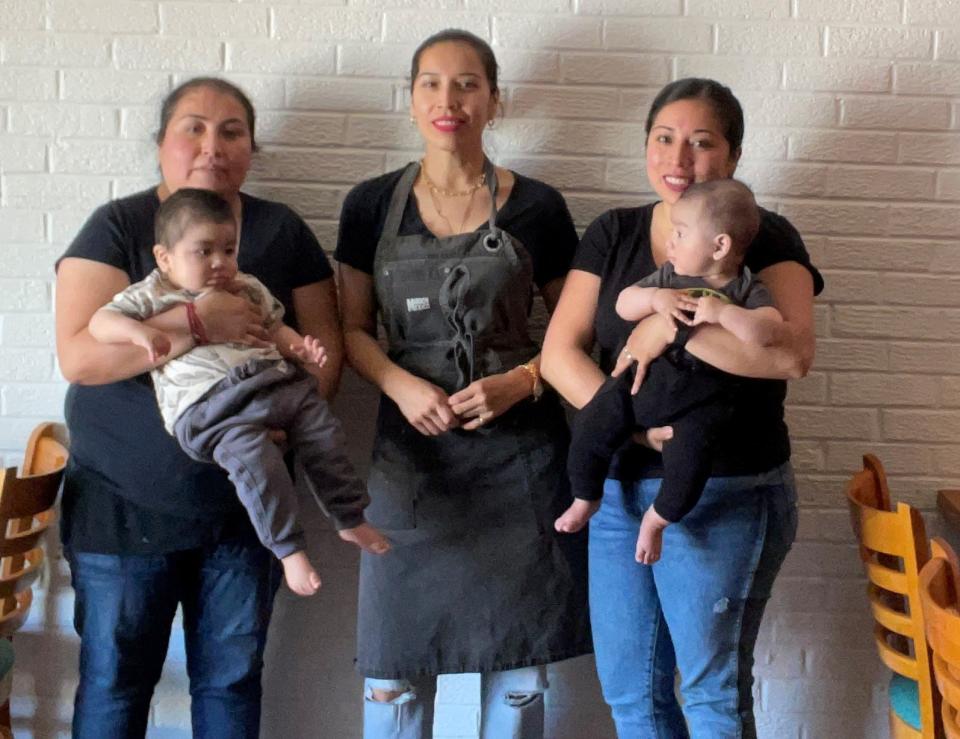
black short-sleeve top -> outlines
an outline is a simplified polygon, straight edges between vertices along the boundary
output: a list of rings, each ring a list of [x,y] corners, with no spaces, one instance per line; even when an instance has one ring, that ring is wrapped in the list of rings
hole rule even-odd
[[[605,212],[590,224],[580,242],[572,268],[599,275],[601,282],[594,326],[600,354],[600,367],[606,374],[613,370],[616,356],[635,324],[623,320],[616,314],[615,305],[619,291],[657,270],[649,240],[654,203],[642,207],[616,209]],[[788,460],[791,452],[783,412],[787,383],[777,380],[752,380],[743,384],[744,389],[737,404],[732,429],[724,436],[716,455],[713,475],[753,474],[768,470]],[[815,294],[820,294],[824,285],[823,278],[811,262],[802,238],[788,220],[779,215],[761,208],[761,223],[759,233],[747,250],[745,264],[755,275],[768,266],[785,261],[794,261],[808,269],[813,279]],[[614,461],[610,472],[615,478],[628,480],[662,475],[659,455],[634,444],[625,448]]]
[[[569,211],[563,198],[557,190],[537,180],[514,173],[515,183],[509,196],[497,215],[497,225],[521,242],[532,258],[535,282],[541,287],[555,279],[564,277],[569,269],[577,244],[577,235]],[[405,169],[400,169],[356,185],[347,195],[342,210],[335,259],[368,274],[372,274],[376,248],[382,233],[393,191]],[[431,234],[420,215],[412,191],[399,226],[400,235]]]
[[[197,547],[232,538],[257,541],[227,475],[215,465],[194,462],[181,451],[175,439],[165,432],[148,373],[131,379],[100,386],[71,385],[66,395],[65,414],[72,443],[62,502],[62,535],[65,544],[77,551],[109,553],[163,553]],[[242,220],[238,258],[240,270],[255,275],[284,304],[286,321],[296,328],[293,290],[331,277],[332,269],[317,240],[302,219],[284,205],[242,194]],[[153,189],[110,202],[95,211],[61,258],[76,257],[100,262],[123,270],[133,284],[153,271],[154,218],[161,202]]]

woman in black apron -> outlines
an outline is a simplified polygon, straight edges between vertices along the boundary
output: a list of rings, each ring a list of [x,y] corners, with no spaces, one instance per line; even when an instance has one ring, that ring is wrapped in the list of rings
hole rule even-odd
[[[358,626],[358,668],[366,677],[364,737],[431,737],[437,674],[482,672],[482,737],[542,739],[545,664],[590,652],[583,536],[555,535],[551,523],[569,500],[564,463],[569,434],[557,396],[539,383],[539,348],[528,336],[527,321],[535,284],[552,310],[578,240],[561,195],[544,184],[493,166],[482,152],[482,133],[495,119],[499,100],[494,55],[486,43],[465,31],[446,31],[425,41],[413,56],[411,115],[426,143],[424,160],[357,186],[345,200],[336,257],[340,262],[347,353],[354,368],[383,391],[369,483],[371,498],[367,519],[385,531],[395,546],[389,558],[362,558]],[[386,337],[386,352],[377,341],[377,311]]]

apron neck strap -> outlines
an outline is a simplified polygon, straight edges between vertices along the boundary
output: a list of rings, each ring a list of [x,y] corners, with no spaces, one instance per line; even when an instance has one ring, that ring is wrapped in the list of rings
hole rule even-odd
[[[398,236],[403,214],[413,185],[420,171],[419,162],[414,161],[408,165],[394,189],[382,233],[384,238],[394,238]]]
[[[495,167],[489,159],[485,157],[484,162],[484,171],[491,199],[491,211],[489,219],[489,227],[492,232],[496,232],[496,227],[495,223],[497,215],[496,200],[497,198],[498,184]]]

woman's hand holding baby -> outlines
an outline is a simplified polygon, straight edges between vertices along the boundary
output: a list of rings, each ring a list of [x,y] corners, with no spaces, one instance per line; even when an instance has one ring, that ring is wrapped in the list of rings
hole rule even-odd
[[[249,301],[226,289],[224,290],[212,290],[199,297],[195,302],[197,314],[202,323],[210,343],[220,343],[235,342],[257,347],[265,347],[270,345],[267,332],[264,328],[261,314],[258,308]]]
[[[660,355],[674,339],[677,330],[675,322],[671,319],[664,320],[658,315],[643,320],[633,329],[623,349],[619,355],[611,375],[617,377],[629,368],[635,362],[637,366],[631,393],[636,394],[641,386],[643,378],[650,363]]]

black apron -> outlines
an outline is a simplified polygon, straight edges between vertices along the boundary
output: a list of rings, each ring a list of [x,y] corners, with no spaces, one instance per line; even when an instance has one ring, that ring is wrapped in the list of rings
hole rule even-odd
[[[433,438],[418,433],[389,398],[381,396],[373,458],[368,481],[371,502],[365,516],[391,539],[394,548],[385,556],[362,554],[358,622],[358,670],[368,677],[399,678],[445,673],[482,672],[553,662],[591,651],[586,596],[586,534],[558,535],[552,523],[571,501],[564,467],[570,434],[557,395],[548,391],[539,402],[523,401],[476,431],[454,430]],[[481,377],[506,371],[533,358],[539,350],[526,331],[533,286],[532,258],[520,243],[496,225],[496,174],[489,161],[485,171],[493,205],[488,227],[441,240],[428,234],[399,235],[400,223],[420,166],[411,162],[396,186],[375,256],[373,278],[391,361],[453,394]]]

